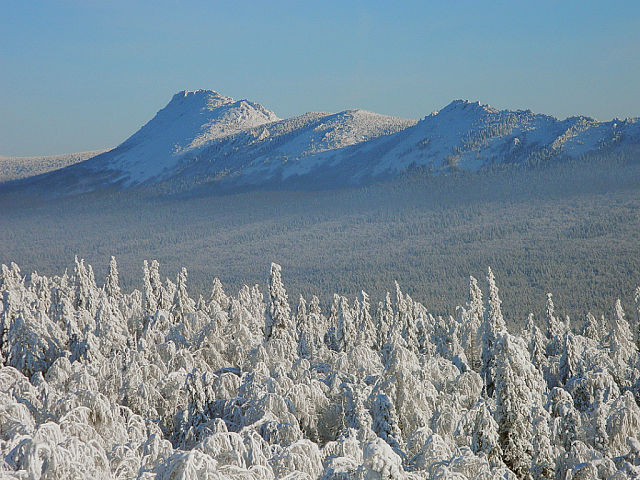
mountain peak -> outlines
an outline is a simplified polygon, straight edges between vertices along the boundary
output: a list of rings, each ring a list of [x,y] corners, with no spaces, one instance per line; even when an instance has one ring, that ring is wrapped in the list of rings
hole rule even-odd
[[[213,90],[198,89],[193,91],[183,90],[174,95],[166,108],[171,106],[192,109],[212,110],[226,104],[234,103],[234,98],[224,96]]]
[[[473,102],[469,100],[465,99],[456,99],[451,102],[445,107],[437,113],[452,112],[458,111],[486,113],[495,113],[499,111],[487,104],[482,104],[478,101]]]
[[[215,91],[202,89],[192,91],[184,90],[174,94],[170,102],[134,134],[110,153],[108,160],[110,167],[122,171],[124,177],[132,183],[140,183],[153,178],[159,178],[176,168],[185,154],[203,147],[208,143],[279,119],[273,112],[256,103],[245,100],[237,101],[230,97],[224,96]]]

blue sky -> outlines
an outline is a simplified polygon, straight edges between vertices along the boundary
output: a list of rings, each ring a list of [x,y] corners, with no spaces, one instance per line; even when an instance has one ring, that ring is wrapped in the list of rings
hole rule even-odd
[[[640,1],[603,2],[575,1],[443,2],[309,1],[117,1],[72,0],[58,1],[0,0],[0,155],[33,155],[72,152],[115,146],[132,134],[170,100],[173,93],[184,89],[211,88],[231,97],[255,100],[284,117],[311,111],[336,111],[356,107],[392,115],[420,118],[460,97],[504,108],[525,108],[562,117],[580,113],[603,119],[640,115]]]

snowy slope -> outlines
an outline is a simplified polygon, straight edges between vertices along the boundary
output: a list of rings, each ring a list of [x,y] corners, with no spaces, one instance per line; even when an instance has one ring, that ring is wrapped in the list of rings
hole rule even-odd
[[[495,163],[521,163],[526,161],[561,156],[574,158],[597,151],[607,151],[616,147],[637,146],[640,142],[640,123],[635,119],[621,121],[599,122],[591,118],[580,116],[560,120],[551,116],[525,111],[497,110],[489,106],[457,99],[443,109],[428,116],[401,135],[368,146],[362,151],[373,153],[377,150],[381,152],[371,173],[375,175],[400,172],[411,165],[431,167],[436,171],[453,167],[468,170],[476,170]]]
[[[0,183],[29,177],[60,169],[86,160],[104,152],[104,150],[93,151],[65,154],[46,156],[18,157],[12,156],[0,156]]]
[[[187,175],[203,174],[214,175],[219,172],[227,172],[240,177],[240,183],[256,183],[282,175],[283,180],[295,175],[304,175],[330,164],[338,163],[348,156],[359,146],[372,139],[390,135],[413,125],[415,121],[382,115],[362,110],[350,110],[334,114],[322,113],[310,113],[261,126],[238,134],[230,139],[223,139],[213,143],[200,153],[200,157],[185,168],[179,175]]]
[[[599,122],[589,117],[577,116],[563,120],[526,110],[500,110],[475,102],[457,99],[441,110],[416,121],[386,116],[362,110],[349,110],[337,113],[310,113],[282,120],[261,105],[245,100],[236,101],[209,90],[181,91],[141,129],[115,149],[46,177],[49,186],[56,185],[66,193],[75,193],[107,187],[123,188],[160,182],[179,182],[182,187],[205,183],[227,189],[242,187],[276,186],[286,183],[302,188],[323,185],[357,184],[398,174],[412,167],[424,167],[436,173],[456,169],[475,171],[494,164],[538,162],[556,158],[575,158],[592,153],[606,153],[618,151],[640,152],[640,122],[636,119]]]
[[[244,100],[237,101],[208,90],[183,91],[176,94],[165,108],[159,111],[154,118],[128,139],[102,159],[100,166],[119,172],[128,184],[138,184],[154,178],[158,179],[171,174],[184,154],[196,152],[210,141],[230,136],[240,131],[278,120],[275,114],[258,104]]]
[[[588,117],[573,117],[563,120],[550,116],[524,111],[497,110],[489,106],[457,99],[437,113],[433,113],[417,123],[357,110],[322,117],[309,115],[271,124],[237,135],[230,144],[218,145],[203,152],[203,157],[181,173],[185,175],[197,172],[234,185],[255,185],[295,180],[298,184],[313,183],[321,179],[331,183],[362,183],[374,178],[393,176],[413,166],[425,167],[437,172],[455,168],[474,171],[497,163],[520,163],[558,158],[575,158],[591,153],[633,148],[638,151],[640,143],[640,123],[635,119],[600,122]]]

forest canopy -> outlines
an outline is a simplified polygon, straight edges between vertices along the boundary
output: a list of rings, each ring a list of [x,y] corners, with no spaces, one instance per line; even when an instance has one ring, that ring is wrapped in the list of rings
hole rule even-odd
[[[2,475],[11,478],[269,479],[340,478],[474,479],[635,478],[640,474],[640,372],[638,341],[640,289],[636,290],[634,311],[626,313],[618,300],[604,319],[588,314],[581,323],[557,315],[551,293],[547,296],[544,318],[529,317],[526,327],[510,331],[492,269],[481,282],[470,276],[466,303],[448,317],[434,315],[397,285],[379,300],[372,300],[363,290],[355,299],[334,294],[329,310],[321,307],[318,295],[289,299],[281,266],[272,263],[267,288],[245,285],[234,295],[227,294],[218,278],[212,281],[207,295],[190,296],[186,268],[173,280],[162,278],[158,261],[144,262],[139,286],[126,294],[121,288],[116,260],[112,258],[103,281],[96,278],[92,267],[76,257],[74,272],[47,277],[33,273],[27,279],[16,264],[3,265],[0,277],[0,450]]]

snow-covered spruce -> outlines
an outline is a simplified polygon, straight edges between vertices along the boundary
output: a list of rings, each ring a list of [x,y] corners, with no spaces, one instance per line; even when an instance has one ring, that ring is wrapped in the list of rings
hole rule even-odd
[[[457,309],[457,319],[435,317],[397,286],[374,308],[365,292],[352,301],[336,294],[329,312],[323,312],[316,297],[290,305],[280,266],[273,264],[268,291],[245,285],[236,296],[227,296],[218,278],[213,281],[209,298],[190,298],[184,268],[174,282],[161,280],[158,262],[144,262],[142,291],[124,293],[118,283],[117,261],[111,260],[106,281],[97,283],[92,267],[77,259],[73,273],[50,278],[33,273],[26,279],[15,264],[3,266],[0,278],[0,477],[24,479],[98,478],[189,479],[345,479],[492,479],[637,478],[640,474],[640,394],[637,311],[628,317],[617,301],[607,322],[588,315],[583,328],[573,329],[557,315],[550,294],[547,300],[546,327],[539,328],[531,315],[521,334],[508,333],[495,278],[489,269],[485,297],[476,279],[471,277],[468,304]]]

